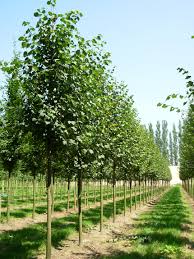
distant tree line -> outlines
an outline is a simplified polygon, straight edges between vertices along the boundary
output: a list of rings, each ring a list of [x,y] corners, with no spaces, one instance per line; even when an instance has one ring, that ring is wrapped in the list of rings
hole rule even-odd
[[[179,162],[179,154],[180,140],[182,133],[182,124],[180,120],[178,126],[178,128],[173,122],[172,130],[169,130],[168,124],[166,120],[162,120],[161,122],[159,121],[156,122],[155,128],[154,128],[152,123],[149,123],[148,128],[150,134],[153,138],[156,144],[159,148],[164,157],[168,159],[170,165],[172,165],[177,166]]]

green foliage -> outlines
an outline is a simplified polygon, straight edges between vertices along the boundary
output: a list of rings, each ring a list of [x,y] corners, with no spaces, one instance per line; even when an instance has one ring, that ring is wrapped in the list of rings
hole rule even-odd
[[[155,142],[156,144],[162,153],[162,141],[161,130],[161,126],[160,121],[157,121],[156,125],[155,138]]]
[[[21,96],[19,75],[20,61],[16,55],[11,62],[9,67],[7,63],[1,63],[1,69],[5,72],[7,72],[8,76],[5,85],[6,98],[1,101],[1,105],[2,109],[0,115],[0,159],[2,163],[4,170],[9,172],[10,175],[16,165],[19,158],[19,149],[21,138],[21,117],[22,113]]]
[[[104,50],[104,43],[100,34],[88,41],[80,35],[77,29],[77,24],[83,15],[78,11],[71,11],[65,14],[58,14],[52,11],[44,9],[39,9],[34,13],[37,23],[32,27],[29,22],[22,22],[26,32],[19,39],[22,49],[21,58],[17,57],[12,63],[2,63],[2,69],[16,85],[12,106],[17,111],[10,124],[14,131],[19,130],[20,141],[18,151],[11,141],[7,151],[13,149],[18,152],[19,157],[23,162],[23,167],[27,167],[31,171],[42,171],[46,164],[48,144],[51,154],[51,164],[53,172],[57,175],[63,175],[72,178],[77,176],[77,170],[83,170],[85,177],[97,178],[102,177],[110,178],[112,173],[112,161],[116,164],[116,170],[117,178],[135,178],[147,176],[154,178],[169,178],[167,167],[163,170],[167,163],[162,157],[149,134],[141,125],[137,117],[137,113],[133,107],[133,99],[129,96],[125,85],[117,82],[114,78],[111,67],[110,54]],[[48,1],[48,6],[55,7],[56,1]],[[11,96],[7,95],[6,106],[10,101]],[[3,113],[8,115],[8,111],[3,107]],[[18,125],[16,128],[12,127],[12,123]],[[108,170],[102,170],[105,166]],[[40,157],[39,162],[36,157]]]
[[[172,134],[173,142],[173,155],[174,165],[177,166],[178,164],[178,132],[177,132],[175,124],[173,124]]]
[[[180,173],[181,179],[185,179],[192,178],[194,175],[194,162],[193,164],[194,158],[194,153],[193,149],[194,145],[194,114],[191,108],[190,108],[188,112],[187,116],[184,121],[180,145]]]
[[[80,237],[81,244],[82,215],[81,211],[82,179],[111,179],[114,185],[117,179],[134,180],[148,178],[154,180],[160,179],[167,180],[171,178],[168,166],[168,161],[162,155],[153,138],[139,121],[136,111],[133,106],[133,100],[126,90],[127,86],[115,80],[111,64],[110,53],[104,50],[105,44],[100,34],[89,40],[81,36],[77,28],[78,23],[83,15],[78,11],[71,11],[61,15],[53,11],[57,0],[51,0],[47,2],[49,10],[39,8],[33,13],[37,21],[33,27],[29,22],[22,22],[26,32],[18,39],[21,44],[21,52],[20,57],[16,56],[11,62],[1,62],[1,69],[8,78],[7,82],[3,87],[6,91],[6,99],[0,110],[0,121],[1,125],[0,134],[0,149],[1,161],[6,171],[12,172],[18,162],[20,166],[21,175],[31,173],[34,177],[40,174],[46,173],[47,213],[47,243],[46,258],[51,258],[51,205],[53,197],[53,184],[55,177],[68,179],[69,184],[71,179],[76,179],[78,183],[78,206]]]
[[[172,134],[173,133],[169,132],[169,155],[170,165],[173,165],[174,164],[173,153],[173,145]]]
[[[163,120],[162,123],[162,153],[164,157],[168,160],[169,160],[169,156],[168,145],[168,125],[167,121]]]

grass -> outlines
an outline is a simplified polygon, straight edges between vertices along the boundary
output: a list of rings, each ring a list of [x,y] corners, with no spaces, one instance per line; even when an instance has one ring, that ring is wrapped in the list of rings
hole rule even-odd
[[[10,219],[15,218],[20,218],[31,217],[32,215],[32,199],[28,199],[27,201],[23,200],[19,199],[21,200],[15,200],[14,203],[14,207],[11,203]],[[67,208],[67,194],[66,194],[62,197],[65,199],[61,200],[59,195],[58,198],[55,194],[55,203],[54,210],[59,212],[61,211],[65,211]],[[47,209],[46,198],[45,199],[40,205],[40,201],[36,201],[36,204],[35,213],[40,214],[42,214],[46,213]],[[93,191],[90,190],[88,194],[88,200],[89,204],[94,204],[94,202]],[[70,196],[69,209],[74,208],[74,193],[72,192],[71,191]],[[6,210],[5,210],[1,212],[0,223],[6,222]],[[109,191],[108,196],[106,192],[104,195],[104,200],[113,198],[112,197],[111,188],[109,188]],[[96,202],[100,202],[100,191],[96,189]],[[3,200],[2,204],[2,208],[6,208],[6,200]],[[82,203],[84,207],[85,201],[83,196]],[[119,194],[121,194],[123,198],[123,191],[123,189]],[[22,205],[23,203],[26,207],[17,207]],[[127,195],[129,195],[130,190],[127,190]],[[117,192],[118,193],[119,189],[118,187]],[[133,192],[134,194],[134,190],[133,188]],[[105,189],[106,191],[106,186]]]
[[[37,224],[34,224],[20,230],[14,231],[8,231],[0,234],[0,258],[3,259],[17,259],[36,258],[38,254],[44,252],[46,240],[46,223],[41,223]],[[65,217],[52,221],[52,244],[55,248],[59,248],[61,245],[63,240],[67,239],[71,233],[76,232],[78,229],[77,214],[71,214]],[[83,211],[83,232],[95,225],[99,223],[100,219],[100,206],[90,209]],[[112,210],[113,204],[110,202],[104,205],[104,218],[108,219],[112,217]],[[119,201],[117,201],[117,214],[122,213],[124,208],[123,207],[123,201],[122,199]],[[127,202],[127,206],[130,207],[130,200],[128,197]],[[139,196],[137,196],[137,201],[139,200]],[[133,205],[135,200],[133,196]]]
[[[190,253],[186,251],[186,247],[190,247],[193,251],[194,245],[191,232],[192,222],[191,223],[192,215],[191,210],[185,202],[183,198],[181,188],[177,186],[170,189],[162,198],[158,204],[154,206],[153,210],[149,211],[145,213],[140,217],[136,220],[136,227],[134,233],[135,237],[132,241],[128,235],[128,247],[131,247],[128,252],[116,251],[113,252],[110,257],[101,257],[104,258],[123,259],[127,258],[136,259],[189,259],[194,258],[194,254]],[[187,234],[182,235],[185,231]]]

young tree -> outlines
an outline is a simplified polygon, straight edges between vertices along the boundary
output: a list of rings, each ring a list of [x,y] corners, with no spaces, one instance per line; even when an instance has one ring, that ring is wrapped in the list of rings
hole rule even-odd
[[[162,153],[164,157],[168,160],[169,160],[169,156],[168,145],[168,125],[167,121],[163,120],[162,123]]]
[[[173,124],[172,134],[173,144],[173,153],[174,165],[177,166],[178,164],[178,136],[175,124]]]
[[[150,134],[153,138],[154,140],[154,132],[152,123],[149,123],[148,125],[148,129]]]
[[[74,158],[74,164],[78,180],[78,201],[80,236],[80,245],[81,241],[82,212],[81,207],[82,181],[85,172],[91,162],[88,159],[88,154],[93,153],[91,146],[90,136],[92,131],[95,127],[95,111],[98,105],[97,99],[100,98],[101,92],[105,89],[108,70],[106,68],[109,64],[109,54],[101,49],[104,45],[100,35],[89,41],[80,36],[77,30],[76,25],[82,15],[79,11],[72,11],[64,15],[55,13],[44,9],[38,9],[33,15],[38,18],[35,28],[31,26],[26,22],[22,23],[27,27],[26,33],[20,39],[23,50],[23,62],[21,79],[23,87],[24,123],[27,129],[31,132],[33,137],[43,142],[45,158],[47,162],[46,170],[47,180],[47,258],[51,258],[51,220],[52,168],[52,161],[57,152],[57,148],[62,145],[73,150]],[[55,0],[48,1],[48,5],[55,6]]]
[[[173,147],[172,134],[173,133],[169,132],[169,155],[170,165],[173,165],[174,164],[173,153]]]
[[[155,142],[158,147],[162,153],[162,147],[161,132],[161,126],[159,121],[157,121],[156,125],[155,138]]]
[[[17,164],[19,156],[19,148],[21,136],[21,125],[22,111],[21,96],[21,92],[19,74],[19,69],[21,64],[18,56],[14,53],[14,57],[9,66],[7,62],[1,63],[1,70],[7,74],[7,79],[4,88],[6,96],[4,102],[2,100],[2,106],[3,110],[0,114],[0,126],[1,124],[0,131],[0,156],[4,170],[8,172],[8,176],[7,185],[8,186],[7,193],[7,221],[9,221],[10,215],[10,184],[11,176]]]
[[[184,121],[183,126],[181,142],[180,149],[180,176],[182,180],[186,180],[194,177],[194,148],[193,150],[194,144],[194,113],[191,108],[189,108],[187,116]]]

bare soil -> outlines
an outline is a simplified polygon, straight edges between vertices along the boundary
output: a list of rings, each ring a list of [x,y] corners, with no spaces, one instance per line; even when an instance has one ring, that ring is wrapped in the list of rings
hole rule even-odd
[[[43,223],[47,221],[47,214],[45,213],[43,214],[36,214],[35,219],[30,218],[32,217],[27,217],[16,219],[18,218],[11,218],[9,223],[0,223],[0,233],[7,231],[16,230],[22,229],[29,226],[30,225],[38,223]],[[68,210],[70,211],[66,211],[54,212],[52,215],[52,220],[62,218],[67,216],[73,213],[77,213],[77,209],[72,208]],[[100,202],[96,202],[96,204],[93,204],[87,207],[83,207],[83,211],[91,208],[95,208],[99,206],[100,206]],[[111,199],[107,200],[104,200],[104,204],[110,203],[113,200]],[[123,199],[123,197],[118,197],[117,200],[118,201]],[[137,191],[137,195],[139,194]]]
[[[115,224],[112,221],[112,219],[110,219],[104,223],[103,231],[101,233],[99,230],[99,225],[95,226],[90,230],[84,233],[83,234],[83,245],[80,247],[78,244],[78,233],[75,233],[70,236],[68,240],[63,241],[61,247],[52,250],[52,259],[86,259],[99,258],[103,255],[104,257],[112,254],[114,250],[119,250],[124,252],[129,249],[129,242],[123,237],[129,237],[135,227],[134,223],[135,219],[139,217],[140,214],[146,211],[151,210],[156,203],[160,198],[159,197],[144,205],[143,204],[140,208],[138,204],[137,210],[133,209],[131,213],[128,211],[125,216],[123,215],[117,215]],[[45,255],[40,255],[37,259],[41,259],[45,258]]]

